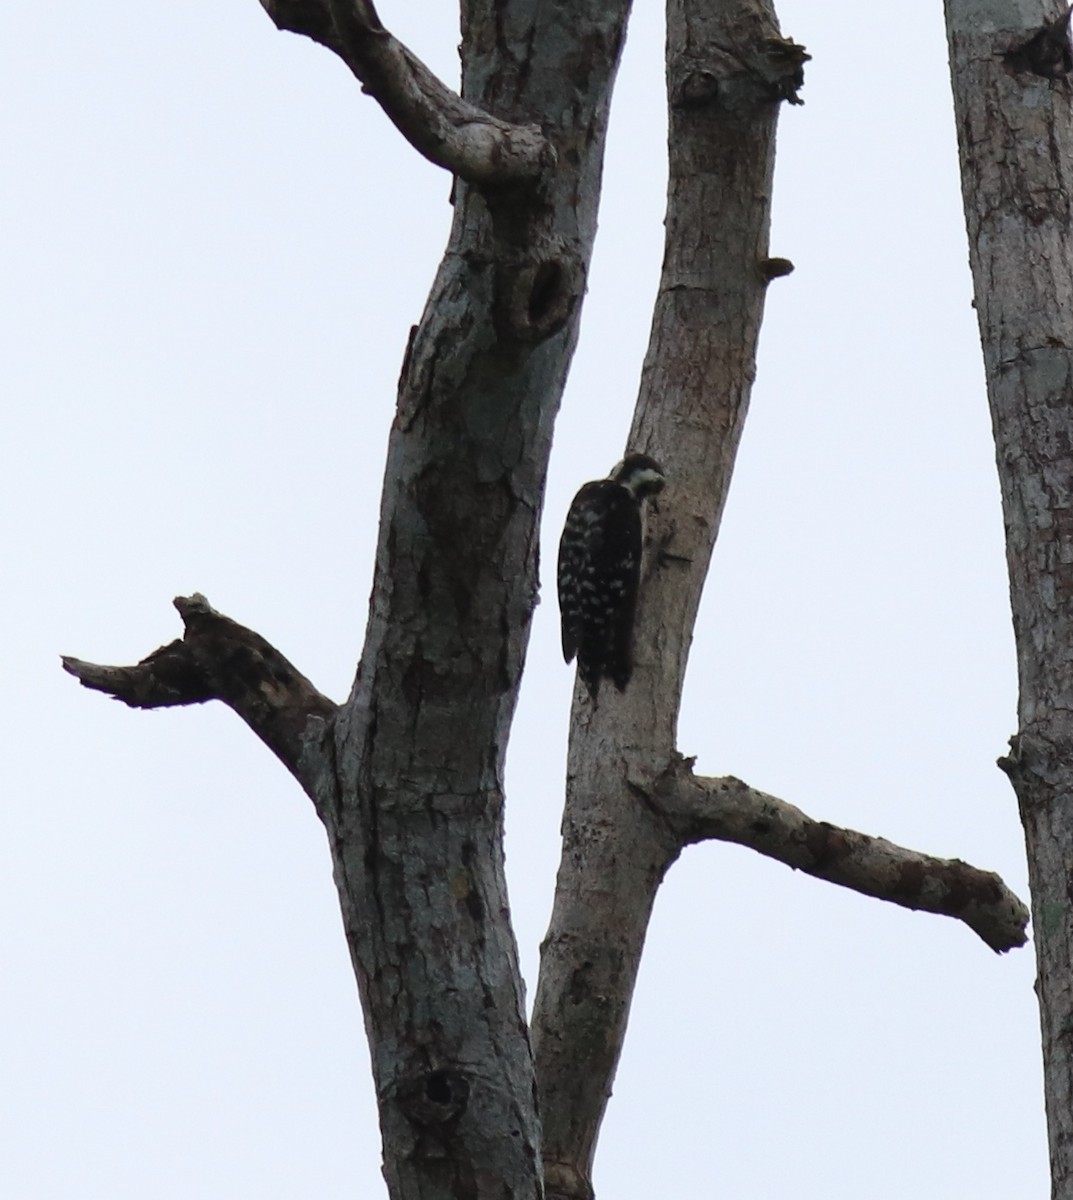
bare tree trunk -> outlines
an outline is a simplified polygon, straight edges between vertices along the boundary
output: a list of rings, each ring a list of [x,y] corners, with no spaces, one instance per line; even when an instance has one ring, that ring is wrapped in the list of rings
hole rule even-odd
[[[339,54],[412,145],[455,175],[453,231],[421,322],[411,333],[390,440],[366,642],[350,699],[338,708],[261,636],[214,611],[201,595],[177,600],[186,635],[128,669],[64,660],[81,682],[141,708],[222,700],[237,711],[300,781],[325,825],[370,1046],[384,1142],[385,1173],[393,1200],[536,1199],[542,1194],[588,1200],[597,1135],[618,1060],[651,907],[662,876],[685,844],[711,837],[734,841],[863,894],[961,919],[997,951],[1023,943],[1026,911],[996,876],[829,825],[734,779],[697,779],[674,741],[691,634],[746,412],[766,286],[791,266],[766,252],[777,110],[781,100],[796,101],[805,53],[780,35],[770,0],[671,0],[668,16],[670,175],[665,262],[631,444],[661,459],[671,482],[651,532],[651,559],[642,589],[634,681],[623,695],[606,688],[597,707],[575,691],[562,867],[540,974],[531,1054],[502,860],[503,765],[536,594],[537,532],[553,423],[572,352],[595,231],[609,99],[629,8],[628,0],[464,0],[461,96],[450,91],[384,28],[370,0],[260,0],[278,26],[310,37]]]
[[[550,928],[544,946],[532,1028],[544,1124],[545,1175],[549,1197],[589,1200],[596,1140],[624,1039],[629,1008],[655,895],[664,874],[684,846],[709,837],[734,840],[844,886],[913,907],[959,916],[998,951],[1023,943],[1026,911],[996,877],[958,863],[922,858],[889,843],[809,819],[795,808],[733,780],[697,780],[676,747],[678,713],[694,624],[748,407],[766,286],[793,266],[767,254],[777,114],[781,100],[796,101],[806,53],[782,37],[769,0],[669,0],[668,15],[669,186],[663,271],[629,448],[650,454],[664,465],[668,480],[651,533],[651,556],[637,630],[635,680],[623,696],[608,688],[594,710],[581,686],[575,688],[561,862]]]
[[[1073,1199],[1073,853],[1073,337],[1073,240],[1070,235],[1073,188],[1073,136],[1068,19],[1047,31],[1044,21],[1057,16],[1056,4],[1042,0],[1002,3],[947,0],[946,10],[968,236],[1007,535],[1007,556],[1019,675],[1018,729],[1008,757],[1000,761],[1015,787],[1025,832],[1035,931],[1053,1198]]]
[[[448,249],[402,371],[397,415],[390,437],[369,626],[355,685],[334,732],[333,793],[323,798],[345,926],[362,995],[380,1109],[388,1187],[395,1198],[538,1197],[541,1191],[540,1136],[520,971],[509,916],[502,855],[503,766],[537,588],[537,534],[553,424],[571,356],[594,236],[609,99],[630,5],[602,0],[570,5],[570,22],[552,21],[534,0],[463,5],[463,99],[499,120],[541,129],[549,147],[537,182],[475,176],[456,180],[454,221]]]
[[[550,929],[544,943],[533,1030],[544,1117],[545,1172],[549,1195],[581,1200],[591,1195],[591,1168],[599,1129],[622,1047],[632,994],[656,889],[684,842],[645,798],[674,759],[678,707],[695,617],[747,408],[764,297],[776,120],[781,97],[793,94],[802,59],[796,48],[780,40],[774,11],[764,0],[736,0],[716,6],[671,0],[668,9],[669,180],[664,263],[630,448],[655,456],[667,472],[669,517],[650,521],[653,544],[667,543],[675,558],[648,570],[636,643],[634,681],[623,696],[607,688],[594,712],[582,688],[575,688],[561,862]]]

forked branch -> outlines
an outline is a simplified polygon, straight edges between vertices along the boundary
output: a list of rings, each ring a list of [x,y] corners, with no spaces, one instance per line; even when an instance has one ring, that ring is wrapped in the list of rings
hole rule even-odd
[[[693,776],[687,760],[681,759],[651,799],[687,844],[708,839],[735,842],[820,879],[915,910],[950,916],[965,922],[990,948],[1000,953],[1025,944],[1029,911],[996,873],[984,871],[956,859],[941,859],[905,848],[883,839],[815,820],[785,801],[752,788],[734,777],[706,778]]]
[[[599,1128],[626,1032],[630,1004],[656,891],[684,844],[710,837],[739,842],[811,874],[902,905],[959,917],[996,951],[1023,944],[1027,911],[996,877],[957,862],[944,862],[813,820],[788,805],[731,780],[697,780],[673,751],[689,649],[756,371],[756,349],[766,287],[787,268],[768,253],[776,116],[780,100],[796,100],[806,51],[781,36],[771,0],[669,0],[667,9],[668,197],[664,262],[637,407],[627,446],[653,456],[666,470],[669,485],[649,525],[650,545],[674,550],[646,579],[635,637],[635,682],[596,708],[576,702],[571,730],[561,862],[549,932],[544,943],[532,1027],[542,1113],[546,1192],[550,1200],[592,1200],[591,1172]]]
[[[279,758],[312,797],[314,789],[313,759],[309,754],[311,733],[323,730],[336,711],[335,704],[323,695],[277,650],[260,635],[214,610],[203,595],[198,594],[173,600],[185,626],[184,637],[158,649],[134,666],[120,667],[95,664],[64,655],[62,666],[88,688],[101,691],[135,708],[155,708],[188,705],[218,699],[229,705]]]
[[[261,0],[262,6],[278,28],[307,36],[338,54],[413,147],[432,162],[475,184],[533,183],[555,163],[554,150],[537,125],[518,125],[503,121],[463,99],[429,70],[415,55],[383,26],[371,0]]]

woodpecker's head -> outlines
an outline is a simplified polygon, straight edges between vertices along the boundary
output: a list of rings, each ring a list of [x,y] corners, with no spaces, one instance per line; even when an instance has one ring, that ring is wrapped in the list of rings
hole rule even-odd
[[[636,500],[641,500],[662,490],[666,482],[663,470],[655,460],[643,454],[635,453],[628,455],[616,465],[608,478],[626,488]]]

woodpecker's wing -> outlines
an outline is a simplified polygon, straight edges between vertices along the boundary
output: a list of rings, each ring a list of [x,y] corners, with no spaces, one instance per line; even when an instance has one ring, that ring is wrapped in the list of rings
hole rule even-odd
[[[611,480],[588,483],[581,488],[570,506],[560,544],[558,564],[558,585],[564,658],[569,663],[577,654],[591,674],[610,676],[621,689],[630,675],[629,649],[638,588],[642,543],[640,507],[628,490]]]

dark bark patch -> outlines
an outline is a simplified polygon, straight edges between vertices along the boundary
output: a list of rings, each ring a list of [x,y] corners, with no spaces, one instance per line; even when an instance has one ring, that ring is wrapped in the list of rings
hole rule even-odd
[[[788,39],[769,38],[745,46],[727,45],[712,49],[704,59],[690,61],[684,56],[677,79],[671,89],[672,107],[682,110],[716,107],[727,112],[744,111],[784,100],[795,105],[804,103],[797,93],[804,83],[804,65],[811,57],[803,47]]]
[[[559,332],[570,319],[583,292],[585,274],[579,257],[563,244],[550,247],[551,252],[520,263],[507,261],[502,263],[497,272],[499,281],[496,311],[496,323],[501,335],[520,343],[530,345],[541,342]]]
[[[400,1087],[398,1095],[399,1107],[412,1123],[422,1127],[441,1126],[457,1120],[467,1108],[470,1086],[465,1074],[453,1069],[439,1069],[420,1073],[405,1081]]]
[[[919,895],[927,877],[923,864],[915,861],[903,862],[899,867],[891,889],[891,894],[898,899],[907,900],[913,899]]]
[[[772,85],[776,98],[785,100],[792,105],[799,105],[804,103],[797,93],[804,83],[804,64],[811,59],[804,47],[788,39],[771,38],[765,43],[766,61],[772,73]]]
[[[580,1004],[587,1000],[591,989],[589,979],[594,965],[590,962],[584,962],[574,970],[571,974],[567,992],[567,996],[571,1004]]]
[[[461,861],[467,872],[458,878],[454,887],[455,894],[473,921],[479,923],[483,921],[485,914],[485,906],[479,893],[474,885],[473,870],[479,859],[476,847],[472,841],[464,841],[461,848]]]
[[[832,865],[845,856],[849,848],[844,832],[827,822],[814,822],[805,831],[805,841],[812,863],[812,869],[819,871]]]
[[[480,896],[475,890],[471,888],[466,895],[464,903],[467,911],[472,919],[476,922],[480,922],[483,918],[484,914],[484,908]]]
[[[1070,42],[1070,22],[1073,11],[1072,7],[1053,22],[1048,22],[1026,42],[1006,52],[1003,56],[1003,61],[1010,70],[1019,74],[1032,74],[1051,79],[1061,79],[1073,70],[1073,49]]]
[[[474,887],[471,876],[467,873],[457,875],[452,881],[451,887],[453,896],[463,906],[470,917],[476,922],[480,922],[484,916],[484,906],[480,896]]]
[[[528,307],[529,320],[531,324],[536,324],[545,319],[552,308],[561,285],[561,271],[558,263],[554,261],[539,263],[534,272]]]
[[[713,72],[701,69],[689,73],[682,81],[674,96],[674,102],[678,107],[687,108],[703,106],[717,99],[719,91],[719,79]]]

